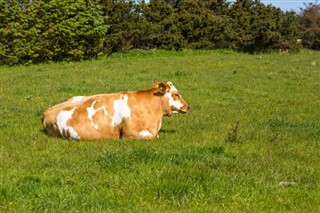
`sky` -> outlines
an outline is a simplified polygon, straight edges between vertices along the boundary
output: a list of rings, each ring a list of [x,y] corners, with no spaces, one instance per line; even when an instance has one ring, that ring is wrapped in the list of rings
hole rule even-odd
[[[294,11],[299,13],[300,12],[300,8],[305,8],[304,5],[304,3],[315,3],[317,0],[262,0],[260,1],[266,5],[268,5],[270,4],[274,6],[278,7],[282,10],[285,11],[289,11],[294,10]],[[230,2],[234,2],[236,0],[230,0]],[[146,2],[149,2],[149,0],[146,0]],[[318,4],[319,2],[320,4],[320,0],[318,0]]]
[[[274,6],[278,7],[282,10],[285,11],[289,11],[293,10],[296,12],[300,12],[300,8],[305,8],[304,3],[314,3],[317,1],[315,0],[262,0],[260,1],[266,5],[268,5],[270,4]],[[319,1],[318,2],[319,4]]]

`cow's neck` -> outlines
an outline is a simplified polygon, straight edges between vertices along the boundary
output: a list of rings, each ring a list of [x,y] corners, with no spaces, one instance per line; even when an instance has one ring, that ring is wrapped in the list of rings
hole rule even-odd
[[[160,102],[162,113],[163,113],[162,116],[169,116],[169,118],[172,114],[172,111],[170,107],[168,102],[169,102],[167,97],[165,97],[164,95],[160,97]]]

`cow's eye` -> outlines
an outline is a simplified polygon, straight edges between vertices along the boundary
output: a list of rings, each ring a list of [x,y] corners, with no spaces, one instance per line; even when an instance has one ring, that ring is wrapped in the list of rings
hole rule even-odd
[[[175,93],[174,96],[180,98],[180,95],[177,93]]]

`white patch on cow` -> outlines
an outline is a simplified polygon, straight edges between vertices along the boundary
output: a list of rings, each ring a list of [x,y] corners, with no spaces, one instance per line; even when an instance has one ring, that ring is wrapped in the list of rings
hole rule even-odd
[[[183,106],[183,105],[180,100],[174,100],[174,98],[173,98],[171,93],[166,93],[166,95],[165,95],[169,100],[169,105],[175,109],[177,109],[174,111],[172,112],[177,113],[179,112],[177,111],[176,110],[180,110]]]
[[[152,137],[153,135],[149,132],[151,131],[145,130],[141,131],[139,133],[140,136],[145,137]]]
[[[75,98],[74,96],[71,102],[71,103],[75,103],[80,101],[84,98],[86,97],[84,96],[75,96]]]
[[[80,137],[77,133],[72,127],[68,126],[67,125],[67,121],[72,118],[72,116],[76,108],[75,106],[72,110],[68,111],[62,111],[58,114],[57,119],[57,123],[61,136],[66,137],[68,132],[69,132],[70,136],[70,138],[76,139],[80,139]]]
[[[71,127],[68,127],[69,135],[70,133],[70,138],[76,139],[79,140],[80,138],[80,137],[76,131]]]
[[[121,94],[120,97],[120,99],[114,101],[114,114],[112,118],[112,126],[114,126],[118,125],[122,122],[123,118],[129,118],[131,115],[131,110],[128,105],[128,96],[126,95]]]
[[[88,118],[91,122],[91,125],[96,129],[98,129],[98,124],[94,124],[93,119],[94,114],[98,111],[100,110],[104,110],[104,114],[107,115],[107,111],[105,107],[106,106],[99,107],[101,108],[94,109],[94,104],[95,106],[96,101],[93,101],[91,107],[87,107],[88,117]],[[97,101],[100,102],[100,100]]]

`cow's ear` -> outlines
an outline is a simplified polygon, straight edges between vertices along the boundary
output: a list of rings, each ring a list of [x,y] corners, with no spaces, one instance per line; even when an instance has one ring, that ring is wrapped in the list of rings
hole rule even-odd
[[[164,83],[158,83],[158,87],[160,92],[163,94],[165,94],[167,89],[167,85]]]

